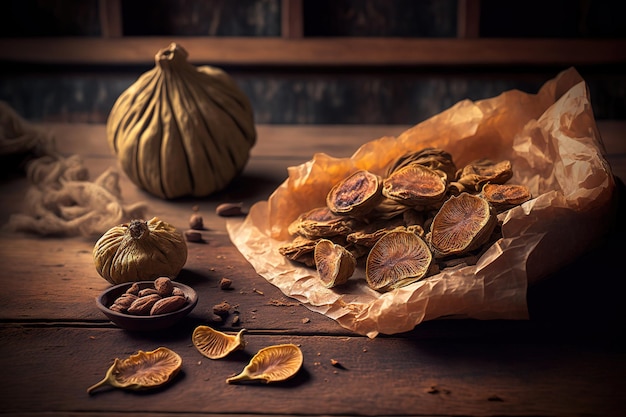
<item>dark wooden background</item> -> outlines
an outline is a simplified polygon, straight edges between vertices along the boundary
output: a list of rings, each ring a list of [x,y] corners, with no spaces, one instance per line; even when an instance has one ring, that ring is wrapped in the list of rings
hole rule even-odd
[[[253,103],[257,124],[416,124],[461,100],[488,98],[512,88],[533,92],[563,69],[575,65],[590,87],[596,119],[626,119],[626,25],[622,24],[626,9],[625,2],[610,0],[551,1],[531,0],[508,2],[488,0],[227,0],[13,0],[2,3],[4,20],[13,24],[0,26],[0,97],[25,117],[33,121],[103,123],[116,98],[142,73],[152,67],[154,54],[172,39],[179,40],[197,64],[218,64],[232,74]]]

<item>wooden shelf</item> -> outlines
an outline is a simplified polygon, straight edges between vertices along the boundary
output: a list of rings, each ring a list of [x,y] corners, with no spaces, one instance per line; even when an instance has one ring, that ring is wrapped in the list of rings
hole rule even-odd
[[[191,62],[219,65],[262,66],[413,66],[436,65],[454,66],[479,65],[574,65],[619,64],[626,63],[626,40],[520,39],[459,39],[455,38],[435,39],[381,38],[338,38],[222,37],[218,38],[198,37],[113,37],[109,38],[22,38],[0,39],[0,60],[7,62],[54,64],[116,65],[144,64],[153,62],[155,53],[173,42],[177,42],[189,52]]]
[[[183,37],[170,36],[148,37],[130,37],[123,33],[123,12],[120,0],[98,0],[101,37],[0,38],[0,61],[5,62],[62,65],[134,65],[152,64],[155,54],[174,41],[188,50],[190,61],[196,64],[206,63],[225,66],[272,67],[336,67],[351,66],[374,67],[445,66],[453,67],[497,65],[501,66],[592,65],[626,64],[626,39],[481,38],[480,31],[481,0],[459,0],[457,15],[457,37],[445,38],[345,37],[305,37],[303,0],[281,0],[281,36],[267,37],[215,37],[205,36]]]

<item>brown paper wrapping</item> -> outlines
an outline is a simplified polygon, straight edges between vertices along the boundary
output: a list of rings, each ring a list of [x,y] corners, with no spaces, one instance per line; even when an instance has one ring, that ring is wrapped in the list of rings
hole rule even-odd
[[[576,70],[568,69],[549,81],[535,95],[513,90],[492,98],[474,102],[466,100],[394,137],[385,137],[364,144],[349,158],[335,158],[318,152],[306,163],[288,169],[288,177],[267,200],[256,203],[245,219],[229,219],[227,226],[231,240],[261,276],[312,310],[327,315],[349,330],[371,337],[408,331],[423,321],[440,318],[527,319],[526,291],[528,286],[546,277],[590,248],[609,227],[614,180],[603,154],[603,146],[596,126],[586,85]],[[526,184],[535,198],[498,216],[502,226],[502,237],[483,254],[475,265],[446,268],[436,275],[388,293],[379,293],[366,286],[363,269],[358,269],[346,285],[329,290],[321,284],[314,269],[293,263],[278,253],[278,248],[291,239],[286,228],[300,213],[325,204],[325,196],[336,182],[358,169],[366,169],[381,175],[391,161],[405,153],[427,147],[439,147],[452,154],[458,168],[477,158],[510,159],[515,173],[509,182]]]

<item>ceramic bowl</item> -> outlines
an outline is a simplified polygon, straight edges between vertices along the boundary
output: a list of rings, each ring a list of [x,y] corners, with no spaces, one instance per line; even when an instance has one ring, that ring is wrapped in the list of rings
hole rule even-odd
[[[108,307],[134,283],[129,282],[116,285],[109,288],[100,294],[96,299],[96,306],[115,324],[121,328],[134,331],[150,331],[164,329],[172,326],[190,313],[196,305],[198,301],[197,293],[190,287],[181,283],[173,281],[173,285],[183,291],[189,302],[180,309],[169,313],[150,316],[143,316],[127,314],[114,311]],[[139,289],[154,288],[154,281],[138,281]]]

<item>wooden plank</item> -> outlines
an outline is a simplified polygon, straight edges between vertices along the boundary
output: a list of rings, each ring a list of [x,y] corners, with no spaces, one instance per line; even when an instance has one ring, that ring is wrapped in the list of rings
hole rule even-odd
[[[405,125],[277,125],[257,125],[258,140],[251,151],[252,165],[248,167],[250,173],[263,178],[274,172],[274,181],[281,181],[287,176],[286,167],[306,162],[317,152],[323,152],[335,157],[350,157],[362,144],[386,136],[397,136],[411,126]],[[80,151],[81,155],[100,158],[107,157],[113,158],[107,145],[104,125],[82,124],[51,124],[43,126],[55,135],[59,151],[66,153],[75,152],[74,141],[80,139],[82,144]],[[622,162],[626,155],[626,142],[623,136],[624,122],[615,120],[601,120],[597,122],[607,151],[607,158],[612,165],[615,174],[626,181],[626,165]],[[279,160],[273,165],[267,162],[271,159]],[[301,137],[307,139],[294,141],[293,137]],[[256,169],[253,164],[265,164]]]
[[[314,313],[285,296],[276,288],[260,277],[230,242],[225,230],[225,220],[214,215],[215,206],[224,201],[241,201],[248,207],[258,201],[267,199],[287,176],[287,167],[305,162],[318,150],[339,156],[349,156],[363,143],[388,133],[400,133],[405,127],[363,126],[354,133],[354,127],[340,126],[327,128],[311,126],[305,127],[257,126],[259,138],[250,161],[242,174],[226,189],[210,198],[167,201],[151,197],[134,186],[124,174],[119,178],[122,195],[126,203],[147,202],[150,208],[149,216],[158,216],[184,231],[193,205],[199,206],[207,228],[203,233],[206,243],[189,245],[188,261],[180,277],[180,281],[189,283],[199,292],[200,302],[190,317],[190,323],[207,322],[213,305],[225,300],[239,307],[240,326],[262,329],[331,333],[345,333],[344,329],[327,317]],[[0,320],[42,324],[60,322],[96,322],[103,324],[108,321],[96,308],[94,298],[109,285],[95,270],[91,253],[96,238],[40,238],[28,235],[0,235],[0,248],[10,247],[12,251],[0,250],[0,262],[6,287],[0,294]],[[85,125],[48,124],[40,127],[55,136],[58,151],[66,155],[80,153],[89,169],[91,178],[95,178],[108,168],[118,166],[108,147],[104,125]],[[4,224],[11,214],[19,212],[28,184],[25,178],[16,178],[1,185],[3,203],[0,207],[0,221]],[[223,276],[234,280],[234,290],[227,292],[218,290],[218,282]],[[11,293],[25,295],[23,303],[13,303]],[[292,141],[293,137],[307,137],[302,141]],[[224,325],[230,327],[234,314]]]
[[[323,152],[336,157],[345,157],[350,155],[366,142],[386,136],[398,136],[411,126],[407,125],[256,125],[257,141],[251,151],[251,158],[269,158],[297,160],[303,162],[311,158],[315,152]],[[104,124],[86,124],[46,123],[38,126],[51,133],[56,139],[57,149],[63,153],[70,153],[79,150],[81,155],[97,158],[114,157],[108,146]],[[280,163],[286,168],[289,161]],[[295,136],[303,140],[293,140]]]
[[[363,143],[385,135],[394,136],[405,130],[406,126],[275,126],[263,125],[257,127],[259,140],[242,175],[223,191],[209,198],[199,199],[191,198],[169,201],[151,197],[134,186],[124,174],[119,179],[125,203],[144,201],[150,206],[149,216],[158,216],[184,231],[192,206],[199,205],[207,229],[204,233],[206,244],[189,244],[189,257],[180,280],[189,281],[200,293],[200,303],[190,318],[193,323],[207,320],[212,306],[224,300],[239,305],[241,325],[257,329],[285,330],[303,332],[344,333],[343,329],[330,319],[310,311],[283,296],[281,292],[259,276],[228,240],[224,219],[214,215],[215,206],[224,201],[242,201],[248,207],[258,201],[265,200],[287,176],[287,167],[308,161],[315,152],[324,152],[337,157],[348,157]],[[0,292],[0,321],[47,322],[80,321],[106,323],[105,319],[95,307],[94,298],[109,284],[96,274],[91,254],[96,238],[40,238],[28,235],[0,234],[0,265],[3,271],[4,291]],[[117,164],[106,143],[103,125],[50,125],[41,126],[56,136],[58,150],[64,154],[78,153],[84,157],[92,178]],[[610,161],[616,174],[625,176],[623,122],[599,122]],[[11,214],[19,212],[28,184],[24,177],[3,181],[0,187],[3,202],[0,206],[0,221],[3,225]],[[219,291],[217,284],[222,277],[233,279],[235,289],[230,292]],[[22,294],[25,300],[15,304],[13,294]],[[289,314],[278,314],[275,301],[279,301],[278,311],[286,310]],[[591,265],[598,260],[593,257],[584,264]]]
[[[372,340],[361,337],[270,335],[253,333],[246,334],[247,347],[222,360],[210,360],[200,355],[190,341],[190,329],[146,335],[131,335],[115,329],[78,328],[18,328],[0,327],[0,338],[11,343],[1,343],[0,350],[4,371],[0,376],[0,400],[4,412],[11,415],[39,412],[126,412],[130,414],[149,413],[210,413],[300,415],[310,414],[323,415],[591,415],[616,416],[624,410],[626,398],[619,393],[626,373],[626,354],[600,345],[540,344],[474,341],[461,344],[444,340],[417,341],[409,338],[379,338]],[[100,380],[116,357],[125,358],[139,350],[147,351],[164,345],[182,355],[183,365],[181,373],[169,386],[155,392],[138,395],[106,387],[91,396],[87,395],[86,388]],[[260,386],[256,384],[230,385],[225,383],[226,378],[241,371],[252,355],[261,348],[280,343],[294,343],[301,347],[304,357],[303,369],[291,380],[271,386]],[[331,359],[337,360],[342,367],[331,366]]]
[[[458,0],[457,17],[457,37],[466,39],[469,38],[478,38],[480,34],[480,0]]]
[[[102,34],[102,38],[118,38],[122,36],[123,32],[122,21],[121,0],[98,0],[99,16]]]
[[[593,39],[434,39],[382,38],[306,38],[298,39],[268,38],[246,38],[162,37],[114,39],[86,38],[20,38],[0,40],[0,61],[51,64],[116,65],[151,64],[157,51],[176,41],[189,51],[189,60],[194,63],[211,63],[217,65],[260,66],[325,66],[330,67],[353,66],[411,66],[438,65],[453,66],[476,65],[573,65],[622,64],[626,61],[626,39],[605,40]]]
[[[243,176],[221,194],[203,199],[160,200],[143,194],[122,175],[122,192],[127,201],[148,200],[151,213],[170,219],[177,228],[184,228],[192,204],[207,210],[206,243],[189,245],[188,263],[180,279],[200,290],[200,303],[189,317],[171,330],[152,333],[131,333],[110,326],[96,308],[92,298],[109,284],[97,276],[91,260],[92,238],[45,238],[0,232],[0,262],[3,290],[0,295],[0,403],[5,414],[15,416],[141,415],[145,416],[204,415],[517,415],[620,415],[626,406],[626,398],[621,394],[626,371],[626,353],[617,341],[623,330],[620,278],[618,264],[604,261],[620,257],[621,230],[608,245],[567,268],[558,281],[547,281],[547,298],[529,291],[529,302],[536,304],[539,321],[507,321],[441,320],[423,323],[413,331],[391,337],[366,338],[347,333],[333,321],[282,296],[279,290],[260,277],[228,241],[223,220],[211,214],[216,204],[226,199],[242,198],[252,202],[265,197],[284,177],[286,167],[295,161],[306,161],[316,149],[348,157],[359,145],[376,137],[399,134],[405,126],[258,126],[259,142]],[[183,370],[170,386],[154,392],[138,394],[108,389],[88,397],[86,388],[101,379],[115,357],[123,358],[140,350],[149,350],[165,345],[183,356]],[[296,343],[304,350],[304,367],[294,379],[274,386],[226,385],[225,378],[240,371],[257,349],[277,343]],[[229,321],[216,327],[227,330],[249,328],[247,348],[217,362],[202,357],[191,344],[190,335],[197,324],[207,324],[212,304],[228,300],[241,314],[242,322],[236,327]],[[55,133],[59,149],[63,154],[81,152],[94,175],[115,164],[115,158],[108,152],[103,125],[49,125],[44,128]],[[25,190],[25,179],[11,178],[0,183],[2,214],[17,206]],[[624,150],[623,122],[599,123],[609,156],[619,156]],[[223,275],[234,280],[233,291],[221,291],[216,284]],[[589,276],[600,277],[604,284],[589,286]],[[331,359],[337,359],[343,368],[331,366]]]
[[[224,230],[207,230],[203,232],[205,243],[188,243],[188,259],[177,280],[191,286],[198,292],[199,302],[195,309],[180,326],[186,327],[210,323],[221,328],[242,328],[279,331],[349,334],[331,319],[311,311],[295,300],[283,295],[281,291],[259,276],[232,244]],[[48,326],[57,323],[89,323],[107,326],[108,321],[96,307],[95,297],[111,285],[98,275],[93,264],[92,251],[96,239],[78,238],[45,238],[12,236],[10,258],[0,252],[0,264],[3,270],[3,290],[0,294],[0,320],[6,322],[30,323]],[[233,306],[231,313],[225,321],[220,323],[212,322],[212,307],[225,300]],[[156,216],[172,223],[178,228],[184,230],[182,215],[155,212]],[[219,290],[219,282],[225,276],[233,281],[232,290]],[[0,237],[0,242],[5,246],[8,242],[4,237]],[[20,302],[15,302],[15,294],[21,294]],[[179,213],[191,212],[191,203],[188,211],[179,209]],[[233,326],[233,320],[237,315],[239,322]]]
[[[365,143],[386,136],[398,136],[411,127],[410,125],[256,125],[257,141],[251,151],[251,158],[268,158],[302,160],[303,162],[311,158],[315,152],[323,152],[336,157],[348,157]],[[46,123],[35,126],[54,135],[57,149],[66,154],[77,152],[84,156],[96,158],[115,158],[108,146],[104,124],[66,123]],[[626,153],[626,140],[624,140],[624,121],[616,120],[598,120],[597,124],[608,154],[617,155]],[[296,137],[302,140],[292,140]],[[284,168],[288,162],[284,162]]]
[[[303,10],[303,0],[281,0],[281,36],[284,38],[302,38],[304,33]]]

